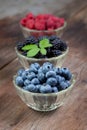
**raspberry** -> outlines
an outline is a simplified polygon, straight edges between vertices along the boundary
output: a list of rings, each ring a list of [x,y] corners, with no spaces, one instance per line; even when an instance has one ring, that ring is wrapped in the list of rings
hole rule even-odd
[[[26,23],[26,27],[30,29],[34,29],[35,28],[34,21],[32,18],[30,21],[29,19]]]
[[[41,20],[41,19],[45,19],[45,15],[44,14],[40,14],[36,16],[36,19]]]
[[[36,17],[31,13],[30,13],[26,15],[27,19],[34,19]]]
[[[49,18],[47,21],[47,28],[49,28],[53,27],[54,29],[54,20],[53,22],[52,18]]]
[[[52,55],[53,57],[61,55],[63,53],[59,50],[52,50]]]
[[[60,18],[61,27],[62,26],[64,25],[64,18]]]
[[[38,21],[38,22],[35,23],[35,28],[38,30],[45,30],[45,22],[44,24]]]
[[[23,18],[20,22],[21,25],[26,26],[27,19],[25,18]]]

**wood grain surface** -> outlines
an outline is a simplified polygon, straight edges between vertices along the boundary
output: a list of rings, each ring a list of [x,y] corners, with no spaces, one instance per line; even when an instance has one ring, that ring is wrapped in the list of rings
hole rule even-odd
[[[77,75],[77,81],[70,96],[67,99],[64,105],[55,111],[43,113],[35,111],[27,107],[20,99],[17,95],[17,94],[13,86],[12,80],[13,76],[21,66],[16,56],[14,48],[16,43],[16,41],[21,40],[24,38],[23,37],[20,29],[18,23],[19,19],[21,18],[23,14],[21,14],[14,16],[5,18],[1,20],[0,21],[0,130],[87,130],[87,0],[81,1],[83,0],[72,0],[72,2],[65,7],[64,6],[64,10],[57,11],[59,10],[55,9],[53,13],[57,15],[65,17],[68,23],[67,29],[66,30],[62,38],[67,41],[70,48],[70,50],[67,58],[63,66],[65,66],[69,67],[71,71]]]

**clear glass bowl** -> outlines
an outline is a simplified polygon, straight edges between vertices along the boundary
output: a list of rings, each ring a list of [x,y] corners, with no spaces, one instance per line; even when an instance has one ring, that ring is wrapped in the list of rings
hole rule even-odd
[[[53,65],[57,67],[61,67],[65,60],[67,56],[69,49],[68,47],[67,50],[61,55],[56,57],[50,58],[41,58],[43,59],[29,58],[27,57],[22,55],[17,49],[18,48],[15,48],[16,52],[17,55],[21,64],[25,69],[29,68],[30,64],[33,63],[37,62],[41,65],[45,62],[49,62],[53,64]]]
[[[66,21],[63,26],[57,29],[48,31],[49,30],[44,30],[46,31],[42,30],[42,31],[36,30],[32,30],[25,27],[20,24],[20,27],[25,38],[31,35],[36,37],[46,35],[47,36],[48,34],[48,36],[52,35],[56,35],[60,37],[61,37],[67,25]]]
[[[63,104],[65,100],[70,94],[71,91],[73,87],[75,82],[75,78],[73,74],[71,81],[71,86],[68,88],[59,92],[55,93],[44,94],[38,93],[33,93],[25,90],[16,85],[15,80],[16,76],[14,76],[13,81],[14,86],[19,96],[26,105],[35,110],[40,111],[49,111],[54,110],[62,105],[63,105]]]

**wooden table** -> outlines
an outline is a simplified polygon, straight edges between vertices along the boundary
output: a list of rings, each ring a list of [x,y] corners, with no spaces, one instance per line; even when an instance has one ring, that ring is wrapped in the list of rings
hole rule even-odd
[[[16,41],[21,40],[23,39],[21,31],[18,24],[19,19],[23,16],[23,14],[19,14],[14,16],[5,18],[1,20],[0,21],[0,130],[87,130],[87,0],[73,0],[72,2],[59,11],[57,10],[57,6],[53,5],[53,6],[56,10],[52,12],[59,16],[63,16],[67,20],[68,24],[67,28],[62,38],[67,41],[70,48],[70,50],[67,58],[64,64],[64,66],[65,66],[69,67],[71,71],[77,74],[77,81],[75,85],[71,94],[63,106],[56,110],[55,111],[43,113],[35,111],[27,107],[20,99],[17,95],[15,90],[13,86],[12,80],[13,76],[16,72],[21,66],[17,58],[16,57],[15,51],[14,49]]]

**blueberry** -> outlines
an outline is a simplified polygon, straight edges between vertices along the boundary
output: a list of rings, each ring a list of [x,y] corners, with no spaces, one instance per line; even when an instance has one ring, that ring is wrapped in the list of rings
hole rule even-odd
[[[47,62],[46,61],[43,65],[43,73],[45,73],[53,69],[53,65],[51,63]]]
[[[37,92],[37,89],[35,85],[33,84],[28,84],[30,85],[26,86],[27,90],[31,92]]]
[[[56,75],[57,83],[59,84],[63,81],[65,81],[65,78],[59,75]]]
[[[68,86],[69,85],[65,82],[63,80],[60,84],[61,89],[63,90],[67,88]]]
[[[18,86],[23,87],[24,84],[23,81],[22,77],[18,76],[17,76],[15,81]]]
[[[40,81],[41,82],[45,82],[45,78],[46,79],[44,74],[41,72],[40,74],[39,72],[37,76]]]
[[[42,73],[43,69],[41,66],[38,71],[38,73]]]
[[[52,77],[56,77],[56,75],[55,71],[48,71],[46,74],[46,78]]]
[[[62,72],[61,68],[57,68],[56,71],[57,75],[61,75],[62,73]]]
[[[22,76],[22,74],[24,71],[24,69],[19,69],[17,73],[19,75],[17,76]]]
[[[32,72],[28,74],[27,79],[30,80],[31,80],[36,77],[35,73],[33,72]]]
[[[25,87],[26,86],[30,84],[31,83],[27,78],[24,82]]]
[[[41,85],[40,90],[41,93],[51,93],[52,91],[52,89],[50,85],[45,85],[47,86]]]
[[[47,84],[52,85],[50,86],[54,86],[58,83],[57,82],[56,78],[48,78],[47,80]]]
[[[52,87],[52,92],[56,93],[57,91],[58,93],[58,88],[56,87]]]
[[[40,84],[40,80],[39,82],[38,78],[33,78],[35,79],[32,79],[31,83],[35,85],[36,85]]]
[[[29,71],[30,72],[32,72],[37,73],[38,71],[34,64],[31,64]]]
[[[72,76],[72,75],[68,68],[63,68],[61,69],[62,71],[62,76],[64,76],[66,80],[70,80]]]
[[[67,80],[65,81],[68,85],[68,88],[71,84],[71,82]]]
[[[40,64],[38,63],[34,63],[35,68],[38,69],[40,68]]]
[[[39,84],[37,85],[36,86],[37,92],[40,92],[40,89],[41,85]]]
[[[28,71],[24,71],[22,74],[22,78],[23,80],[27,79],[27,77],[29,73]]]

